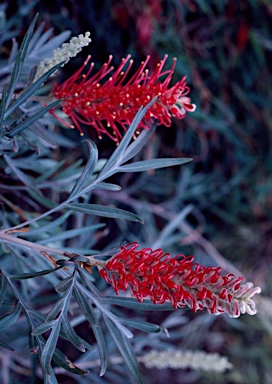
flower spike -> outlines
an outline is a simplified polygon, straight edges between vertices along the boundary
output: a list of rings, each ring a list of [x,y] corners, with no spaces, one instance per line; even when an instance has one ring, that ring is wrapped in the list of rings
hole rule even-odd
[[[157,95],[157,100],[149,109],[138,129],[149,129],[154,120],[167,127],[171,125],[172,117],[183,119],[187,112],[193,112],[196,107],[187,96],[190,90],[186,85],[185,76],[173,86],[168,88],[173,75],[176,63],[174,58],[171,69],[163,70],[167,58],[166,54],[151,74],[147,68],[149,56],[141,64],[133,76],[129,78],[133,62],[128,54],[127,58],[123,58],[118,68],[113,72],[114,68],[111,64],[112,56],[110,56],[108,62],[103,65],[98,72],[91,76],[94,64],[93,62],[85,75],[83,72],[89,61],[90,55],[80,69],[62,84],[54,87],[53,92],[56,99],[63,99],[61,104],[63,112],[70,117],[74,125],[67,124],[52,111],[56,117],[71,128],[76,127],[82,135],[81,123],[92,127],[97,131],[99,139],[103,132],[117,142],[122,138],[124,132],[131,123],[140,107],[146,105]],[[165,76],[167,77],[162,81],[160,79]],[[111,76],[104,80],[112,72]]]
[[[100,270],[100,274],[114,289],[117,295],[119,290],[125,291],[128,287],[132,294],[140,303],[145,298],[149,298],[156,304],[162,304],[169,301],[174,308],[182,308],[188,306],[195,311],[206,308],[210,314],[215,314],[226,313],[231,317],[238,317],[242,314],[247,313],[253,316],[256,312],[255,303],[251,298],[262,290],[258,287],[253,287],[252,283],[240,284],[244,277],[235,277],[232,273],[225,276],[220,275],[221,267],[208,267],[202,266],[194,262],[194,256],[177,255],[172,259],[168,253],[164,253],[161,249],[153,250],[148,247],[137,251],[138,243],[134,242],[121,247],[121,250],[106,263],[105,267]]]

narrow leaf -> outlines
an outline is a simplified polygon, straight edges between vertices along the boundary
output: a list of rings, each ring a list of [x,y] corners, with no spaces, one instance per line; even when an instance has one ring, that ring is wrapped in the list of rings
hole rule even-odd
[[[7,291],[8,283],[7,285],[7,280],[4,274],[3,274],[0,269],[0,307],[1,307],[3,302],[5,299]]]
[[[41,356],[41,362],[42,368],[45,373],[45,374],[50,375],[51,360],[55,351],[60,331],[61,326],[61,322],[57,321],[55,326],[53,327],[49,337],[43,350]]]
[[[106,308],[102,305],[101,300],[102,298],[99,291],[97,289],[90,281],[88,281],[85,275],[82,271],[81,269],[77,268],[78,273],[81,277],[89,289],[89,290],[79,284],[80,289],[89,297],[91,298],[98,309],[109,318],[110,318],[117,327],[127,338],[131,338],[133,337],[133,333],[124,326],[121,323],[118,317],[112,313]],[[95,298],[90,292],[91,290],[94,294],[95,292]]]
[[[71,325],[67,317],[68,316],[62,316],[62,330],[65,335],[66,339],[70,341],[76,348],[82,352],[85,352],[85,349],[78,336]]]
[[[4,117],[5,109],[6,107],[7,91],[5,86],[4,86],[2,91],[2,95],[0,107],[0,125],[1,127]]]
[[[32,95],[33,95],[36,90],[65,62],[61,62],[53,67],[49,70],[30,86],[13,102],[6,112],[4,116],[4,120],[6,120],[9,115],[14,111]]]
[[[147,322],[132,320],[126,319],[122,319],[121,321],[124,325],[141,330],[141,331],[151,333],[156,333],[160,332],[162,328],[158,325]]]
[[[40,244],[47,244],[48,242],[49,239],[50,241],[50,243],[57,241],[61,241],[67,239],[72,239],[73,237],[81,235],[87,232],[89,234],[93,232],[97,229],[101,228],[105,226],[106,225],[102,223],[100,224],[87,226],[82,228],[78,228],[65,231],[52,236],[49,237],[51,238],[47,238],[38,242]]]
[[[22,234],[24,237],[35,236],[38,234],[42,234],[49,233],[55,229],[56,228],[62,225],[68,218],[71,214],[72,211],[68,211],[56,219],[51,221],[47,224],[42,226],[42,224],[40,227],[31,229],[29,232],[26,232]]]
[[[44,196],[43,195],[41,191],[42,190],[37,189],[37,191],[33,188],[36,187],[34,182],[32,185],[28,185],[28,186],[30,189],[28,191],[31,197],[43,206],[50,209],[51,208],[55,206],[53,202],[48,198]]]
[[[96,296],[96,298],[102,299],[100,291],[96,288],[94,284],[91,283],[86,277],[82,269],[78,269],[78,273],[82,280],[86,284],[87,288]]]
[[[50,366],[49,374],[44,374],[44,384],[59,384],[54,371],[52,367]]]
[[[58,34],[53,37],[49,35],[46,39],[42,39],[44,35],[47,31],[40,37],[42,38],[38,40],[38,42],[35,46],[35,50],[39,52],[43,57],[47,57],[52,54],[52,51],[59,47],[66,41],[70,38],[71,34],[71,31],[65,31]],[[42,44],[40,42],[41,40]],[[53,27],[52,30],[53,32]]]
[[[192,204],[188,204],[181,212],[176,215],[174,219],[169,221],[164,227],[157,238],[155,242],[152,246],[154,250],[161,247],[165,247],[167,243],[175,243],[175,237],[174,232],[178,229],[180,225],[191,212],[193,210],[193,206]],[[178,237],[182,236],[180,235],[182,234],[178,233]]]
[[[30,25],[25,35],[17,55],[16,59],[11,76],[8,92],[7,100],[7,104],[11,103],[10,102],[16,86],[16,84],[20,75],[22,68],[26,55],[30,41],[38,16],[38,14],[37,13]]]
[[[54,320],[43,323],[38,326],[32,331],[32,335],[35,336],[41,335],[42,334],[53,328],[55,325],[59,320],[57,319],[58,320]]]
[[[36,49],[39,43],[40,45],[40,41],[44,39],[44,34],[45,36],[48,32],[49,31],[50,33],[48,37],[49,39],[51,32],[52,34],[52,28],[43,33],[42,33],[45,26],[45,21],[44,21],[42,22],[41,22],[39,26],[38,26],[33,34],[33,35],[29,44],[29,50],[32,51],[35,47]]]
[[[70,276],[59,283],[55,288],[56,291],[60,293],[62,293],[68,291],[73,283],[74,276],[72,275]]]
[[[18,162],[13,159],[9,156],[5,154],[3,156],[6,162],[19,180],[24,184],[30,188],[34,188],[33,183],[33,179],[20,170],[18,166],[17,167]]]
[[[8,136],[9,136],[13,137],[27,128],[40,118],[47,112],[51,109],[58,105],[61,101],[62,100],[57,100],[47,106],[31,116],[30,116],[23,121],[24,122],[19,123],[16,127],[12,129],[8,132]]]
[[[77,302],[81,311],[86,318],[90,323],[93,326],[97,326],[97,321],[93,311],[92,305],[90,304],[81,291],[76,285],[74,288],[74,295]]]
[[[140,217],[135,214],[132,213],[125,210],[120,209],[113,207],[94,204],[74,203],[70,203],[66,205],[70,209],[88,214],[97,215],[97,216],[113,218],[122,219],[143,223],[143,221]]]
[[[129,164],[123,165],[118,167],[118,171],[123,172],[140,172],[155,169],[163,168],[171,166],[180,165],[181,165],[189,162],[193,160],[189,158],[171,159],[173,158],[165,158],[161,159],[154,159],[135,162]]]
[[[99,323],[96,318],[94,311],[91,305],[81,291],[76,285],[74,288],[74,294],[77,302],[82,313],[85,317],[90,323],[92,327],[95,338],[96,338],[99,354],[101,366],[100,371],[100,376],[104,375],[107,365],[107,352],[106,345],[103,332]]]
[[[69,302],[71,295],[71,291],[67,291],[55,304],[51,309],[47,315],[46,320],[47,322],[52,320],[56,318],[58,316],[59,312],[64,310],[64,306]]]
[[[18,301],[14,309],[11,313],[7,314],[3,317],[0,320],[0,329],[3,329],[15,323],[19,316],[22,308],[19,302]]]
[[[106,303],[120,306],[137,310],[146,310],[150,311],[154,310],[158,311],[169,311],[169,310],[173,311],[174,307],[169,303],[161,304],[155,304],[149,300],[145,300],[141,303],[136,299],[132,298],[128,298],[111,296],[103,297],[103,301]]]
[[[122,189],[119,185],[114,184],[105,182],[101,182],[96,184],[96,188],[97,188],[113,191],[118,191]]]
[[[52,136],[53,136],[51,132],[46,130],[47,129],[38,122],[36,122],[32,124],[28,129],[32,132],[37,136],[38,136],[46,142],[48,143],[51,148],[57,148],[58,146],[58,145]],[[60,163],[61,165],[61,162]]]
[[[111,174],[111,170],[114,166],[119,165],[122,160],[122,157],[138,126],[141,121],[144,117],[145,114],[151,105],[155,102],[156,98],[154,98],[154,99],[143,108],[143,107],[140,108],[132,122],[129,128],[121,141],[119,145],[113,153],[105,165],[102,169],[99,175],[101,176],[107,174]]]
[[[116,345],[128,367],[134,377],[139,384],[142,384],[142,380],[140,371],[138,363],[135,355],[133,350],[132,349],[130,344],[126,338],[115,326],[106,316],[103,316],[106,324],[111,335]]]
[[[81,369],[75,365],[69,360],[67,356],[63,354],[60,350],[56,349],[55,351],[52,359],[57,365],[62,367],[66,370],[75,374],[82,375],[84,375],[88,373],[88,371],[85,371]]]
[[[22,280],[31,278],[39,276],[43,276],[51,273],[56,271],[61,268],[62,268],[60,265],[59,267],[51,269],[40,271],[41,272],[25,273],[20,275],[16,275],[10,276],[10,279],[13,280]]]
[[[73,197],[81,191],[86,185],[86,183],[91,176],[94,170],[98,160],[98,151],[96,145],[90,140],[86,139],[85,141],[87,142],[88,146],[88,158],[87,163],[81,174],[70,194],[69,199],[73,198]]]
[[[125,163],[139,153],[144,146],[148,143],[156,128],[156,125],[153,125],[150,129],[146,130],[148,129],[143,130],[136,140],[131,143],[126,150],[122,158],[122,163]]]

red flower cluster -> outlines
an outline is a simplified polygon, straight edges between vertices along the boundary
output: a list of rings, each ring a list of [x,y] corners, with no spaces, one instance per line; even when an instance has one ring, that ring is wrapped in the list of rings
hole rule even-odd
[[[122,247],[120,251],[109,260],[104,268],[100,270],[100,274],[106,281],[112,285],[116,293],[120,290],[124,291],[129,287],[132,294],[138,301],[142,302],[144,298],[149,298],[156,304],[162,304],[169,301],[175,308],[188,306],[195,311],[205,308],[212,314],[228,313],[232,317],[239,317],[241,313],[247,313],[252,315],[256,313],[255,303],[251,298],[254,294],[262,292],[259,287],[253,287],[252,283],[240,284],[244,277],[235,277],[231,274],[224,276],[220,275],[221,268],[217,267],[207,267],[194,263],[194,258],[191,256],[178,255],[173,258],[168,253],[164,253],[161,249],[153,250],[148,247],[137,251],[138,243],[131,243]]]
[[[83,134],[80,124],[90,125],[95,128],[100,139],[103,132],[117,142],[122,138],[122,131],[126,131],[141,106],[145,106],[157,95],[156,102],[150,107],[138,128],[143,129],[149,129],[155,118],[161,125],[170,126],[172,117],[180,119],[184,118],[187,111],[191,112],[195,110],[195,106],[187,96],[189,92],[184,77],[172,87],[168,89],[175,67],[176,59],[174,59],[170,70],[163,70],[167,58],[166,54],[151,75],[146,67],[150,56],[142,63],[134,75],[130,77],[130,72],[133,62],[128,55],[110,77],[104,82],[105,77],[115,68],[111,65],[112,55],[96,74],[90,76],[95,63],[91,64],[86,74],[81,74],[90,59],[90,55],[82,67],[73,75],[62,84],[54,87],[53,92],[56,99],[63,99],[61,104],[63,112],[70,117],[74,125],[68,125],[71,129],[75,127]],[[159,81],[162,76],[167,76],[163,81]],[[55,115],[60,120],[67,125],[64,121]],[[106,126],[102,123],[106,122]]]

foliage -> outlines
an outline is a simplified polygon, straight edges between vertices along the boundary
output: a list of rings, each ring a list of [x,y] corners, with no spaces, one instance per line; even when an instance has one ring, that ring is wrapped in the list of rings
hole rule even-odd
[[[1,210],[0,343],[3,383],[15,382],[76,383],[168,382],[182,382],[208,383],[263,383],[271,372],[269,344],[271,336],[269,308],[271,289],[270,247],[271,185],[271,160],[270,87],[271,36],[269,25],[272,10],[268,2],[255,0],[250,2],[221,1],[135,1],[120,0],[102,2],[61,2],[50,4],[45,1],[2,5],[0,81],[1,93],[0,119],[1,129],[0,188]],[[134,140],[137,127],[156,100],[138,111],[117,148],[106,136],[99,141],[89,128],[83,142],[77,132],[61,126],[51,113],[53,108],[60,120],[67,119],[60,111],[62,101],[51,98],[52,83],[73,75],[90,51],[98,66],[106,61],[110,53],[114,64],[119,64],[121,58],[131,53],[137,65],[149,53],[151,69],[167,52],[171,60],[177,55],[176,82],[186,73],[197,110],[183,121],[173,121],[171,127],[145,130]],[[117,254],[123,241],[136,242],[153,249],[162,248],[172,253],[194,254],[199,264],[216,265],[237,276],[243,275],[264,289],[268,297],[259,300],[258,316],[236,320],[221,316],[216,317],[204,313],[198,314],[145,300],[141,303],[127,294],[116,296],[99,274],[96,267],[103,268],[108,258]],[[196,370],[174,372],[166,368],[175,366],[173,359],[160,370],[152,362],[144,365],[146,351],[179,356],[181,350],[193,350],[192,358],[199,359],[199,351],[218,352],[229,357],[226,366],[233,369],[224,374]],[[63,61],[36,79],[35,71],[41,61],[50,57],[72,35],[67,29],[72,29],[73,36],[91,30],[92,44],[60,71]]]

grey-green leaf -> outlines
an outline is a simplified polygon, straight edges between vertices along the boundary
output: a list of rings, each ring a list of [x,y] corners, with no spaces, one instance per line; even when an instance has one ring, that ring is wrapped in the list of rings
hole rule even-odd
[[[57,234],[43,240],[39,241],[39,244],[47,244],[49,239],[51,243],[57,241],[61,241],[67,239],[72,239],[73,237],[82,235],[86,233],[87,232],[88,234],[92,233],[96,230],[105,226],[106,225],[102,223],[100,224],[87,226],[82,228],[77,228],[65,231],[66,232],[61,232]]]
[[[107,352],[106,345],[103,332],[99,323],[96,318],[94,311],[91,304],[90,304],[81,291],[76,285],[74,288],[74,294],[77,302],[81,311],[85,317],[90,323],[92,327],[97,343],[100,359],[101,366],[100,371],[100,377],[105,373],[107,366]]]
[[[85,297],[81,291],[76,285],[74,288],[74,295],[81,311],[86,318],[90,323],[93,326],[97,326],[97,321],[92,308],[92,305],[88,303],[87,299]]]
[[[96,188],[97,188],[113,191],[117,191],[121,190],[121,187],[118,185],[110,183],[105,182],[101,182],[96,184]]]
[[[132,374],[136,380],[139,384],[142,384],[142,380],[140,371],[138,363],[135,355],[128,340],[116,327],[112,322],[112,321],[105,316],[104,315],[104,319],[108,329],[116,345],[127,365]]]
[[[57,319],[58,320],[54,320],[46,322],[43,323],[38,326],[32,331],[32,335],[35,336],[41,335],[41,334],[46,332],[54,327],[55,325],[59,320]]]
[[[7,104],[9,104],[16,86],[16,84],[20,75],[26,55],[30,41],[38,16],[38,14],[37,13],[30,25],[25,35],[17,55],[16,59],[11,76],[8,92],[7,99]]]
[[[95,204],[73,203],[66,204],[68,205],[66,206],[70,209],[88,214],[97,215],[97,216],[113,218],[122,219],[143,223],[143,220],[138,216],[137,215],[127,211],[113,207]]]
[[[148,143],[155,130],[156,126],[157,125],[153,125],[150,129],[146,130],[148,129],[143,130],[136,140],[131,143],[127,148],[122,158],[122,163],[126,162],[132,158],[138,153],[139,153],[142,148]]]
[[[55,288],[56,291],[60,293],[66,292],[70,288],[73,283],[74,275],[70,276],[65,279],[58,284],[57,285]]]
[[[63,354],[60,350],[56,349],[53,356],[52,360],[59,366],[63,367],[66,370],[75,374],[82,375],[84,375],[88,373],[88,371],[85,371],[79,368],[72,363],[68,358],[68,357]]]
[[[49,337],[43,350],[41,356],[41,363],[43,370],[46,374],[50,375],[51,361],[55,350],[59,335],[61,326],[61,322],[57,321],[55,326],[53,327]]]
[[[46,128],[38,122],[37,121],[31,125],[28,129],[32,132],[37,136],[38,136],[44,140],[46,142],[53,148],[57,148],[58,146],[58,145],[54,139],[52,132],[46,130]],[[61,162],[58,163],[61,165]]]
[[[103,301],[109,304],[116,305],[120,306],[137,310],[146,310],[150,311],[154,310],[159,311],[169,311],[169,310],[173,311],[174,307],[169,303],[159,304],[155,304],[149,300],[143,300],[142,304],[137,299],[131,298],[127,298],[111,296],[103,297]]]
[[[55,304],[51,309],[47,315],[46,320],[46,321],[50,321],[56,318],[58,315],[60,311],[64,311],[64,307],[67,306],[67,302],[69,302],[71,295],[71,291],[67,291]]]
[[[7,91],[5,86],[4,86],[2,91],[2,95],[0,107],[0,125],[1,127],[4,117],[5,110],[6,106],[7,96]]]
[[[14,111],[23,103],[46,81],[64,62],[63,62],[56,65],[49,70],[30,86],[13,102],[4,115],[4,120],[6,120],[9,115]]]
[[[123,319],[121,320],[122,324],[123,324],[129,327],[135,328],[140,330],[144,332],[152,333],[156,333],[160,332],[162,328],[159,325],[141,321],[127,319]]]
[[[155,169],[163,168],[171,166],[180,165],[181,165],[189,162],[193,160],[190,158],[180,158],[176,159],[168,158],[165,158],[161,159],[153,159],[149,160],[139,161],[124,165],[118,167],[118,171],[123,172],[140,172]]]
[[[1,307],[4,300],[6,296],[7,290],[7,286],[8,286],[6,277],[5,276],[1,271],[0,269],[0,307]]]
[[[68,316],[63,316],[62,319],[62,331],[64,332],[65,336],[76,348],[82,352],[85,352],[85,348],[81,342],[78,336],[71,325],[67,317]]]
[[[82,280],[86,285],[90,294],[91,291],[95,296],[96,300],[97,298],[102,299],[101,293],[100,292],[90,280],[88,280],[82,269],[78,269],[78,273]]]
[[[92,174],[94,170],[98,160],[98,151],[96,145],[90,140],[86,139],[85,141],[87,142],[88,146],[88,158],[87,163],[82,172],[80,176],[70,194],[69,199],[69,200],[72,198],[82,190],[86,185],[86,183]]]
[[[31,278],[39,276],[43,276],[51,273],[54,272],[59,269],[63,267],[60,266],[59,267],[50,269],[37,272],[30,273],[26,273],[19,275],[10,276],[11,280],[22,280]]]
[[[15,323],[19,316],[22,308],[19,302],[18,301],[14,309],[11,313],[7,314],[3,317],[0,320],[0,329],[4,329],[4,328],[8,327],[14,323]]]
[[[58,105],[61,101],[59,100],[57,100],[45,107],[41,109],[41,110],[25,119],[24,121],[20,123],[8,132],[8,136],[11,137],[9,136],[13,137],[24,130],[30,126],[36,121],[39,119],[47,112],[51,109]]]
[[[50,374],[44,374],[44,384],[59,384],[54,371],[52,367],[50,365],[50,371],[49,369]]]
[[[107,162],[100,172],[100,176],[104,175],[107,173],[111,174],[110,169],[116,164],[120,164],[122,157],[128,146],[130,141],[134,134],[139,124],[144,117],[145,114],[151,105],[155,102],[156,98],[154,98],[154,99],[143,108],[143,107],[140,108],[132,122],[130,126],[120,143]]]
[[[45,225],[41,225],[40,227],[33,229],[31,227],[31,230],[22,234],[25,237],[37,236],[39,234],[44,234],[53,231],[56,227],[61,226],[62,223],[66,221],[69,216],[71,215],[72,211],[68,211],[61,216],[56,219],[49,222],[49,223]]]

